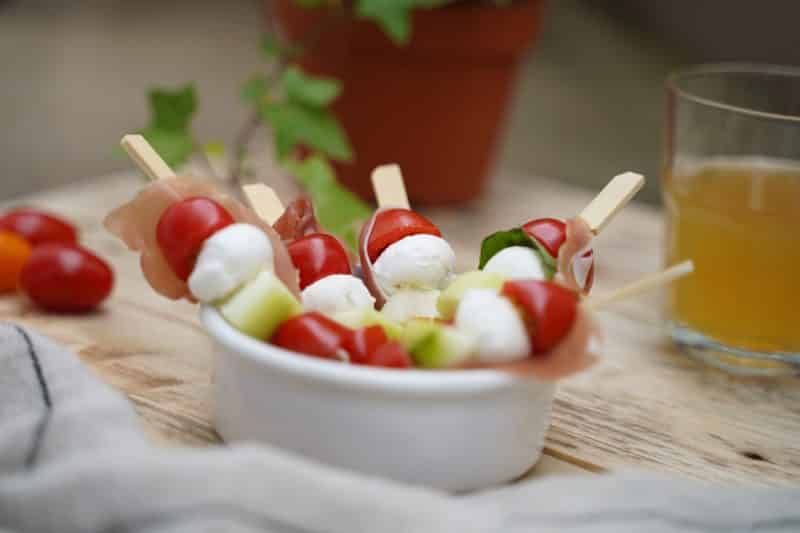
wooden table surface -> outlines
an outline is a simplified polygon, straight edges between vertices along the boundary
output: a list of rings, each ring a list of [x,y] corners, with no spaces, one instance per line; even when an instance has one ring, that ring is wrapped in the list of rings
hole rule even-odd
[[[559,387],[543,459],[531,475],[543,475],[554,472],[596,472],[636,468],[719,482],[767,485],[791,484],[800,480],[800,385],[793,379],[739,380],[700,366],[679,353],[664,336],[659,320],[661,295],[655,294],[621,304],[598,317],[606,333],[605,359],[592,370],[563,382]],[[165,444],[206,445],[220,442],[210,419],[209,381],[212,346],[196,318],[196,309],[187,303],[176,303],[158,297],[142,279],[136,257],[102,229],[101,219],[111,208],[130,198],[143,182],[132,173],[88,181],[4,203],[27,203],[49,208],[71,218],[80,226],[84,242],[112,262],[118,279],[114,294],[101,312],[81,317],[42,315],[15,296],[0,298],[0,319],[26,323],[70,347],[105,380],[130,396],[151,435]],[[474,268],[481,238],[490,231],[540,216],[571,217],[591,198],[591,192],[572,188],[554,181],[527,176],[500,175],[482,200],[468,207],[425,211],[438,223],[457,252],[461,269]],[[661,267],[662,221],[659,210],[632,204],[596,239],[598,294]],[[285,199],[294,193],[291,182],[272,183]]]

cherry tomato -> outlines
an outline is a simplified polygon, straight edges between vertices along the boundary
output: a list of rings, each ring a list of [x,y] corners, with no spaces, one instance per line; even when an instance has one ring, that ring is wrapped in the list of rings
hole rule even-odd
[[[352,334],[351,330],[317,312],[312,311],[291,318],[282,323],[273,335],[270,342],[275,345],[293,351],[322,358],[340,360],[345,352],[343,345],[347,338]]]
[[[401,369],[413,367],[411,356],[399,342],[395,341],[391,341],[382,345],[375,350],[365,362],[366,365]]]
[[[315,233],[296,240],[289,245],[288,249],[292,262],[299,272],[301,290],[318,280],[331,274],[351,274],[352,272],[347,252],[336,238],[330,235],[321,233]]]
[[[20,286],[24,293],[36,304],[45,310],[59,312],[84,312],[95,308],[110,294],[113,284],[113,272],[107,263],[86,249],[74,244],[56,243],[47,243],[34,248],[20,275]]]
[[[16,233],[23,237],[33,246],[48,242],[77,243],[77,231],[74,226],[62,219],[42,211],[30,208],[17,208],[0,217],[0,229],[11,231]]]
[[[435,225],[423,216],[408,209],[395,208],[382,211],[376,216],[367,245],[367,252],[370,260],[374,262],[387,247],[405,237],[418,234],[428,234],[441,237],[441,232]]]
[[[194,267],[195,262],[205,240],[217,231],[235,222],[232,217],[219,203],[205,197],[191,197],[175,203],[165,210],[159,219],[156,231],[157,242],[168,263],[178,278],[185,281],[190,275]]]
[[[367,364],[374,352],[380,347],[389,341],[382,327],[375,325],[358,329],[346,338],[342,346],[349,354],[351,362],[357,364]]]
[[[578,297],[574,292],[563,286],[553,282],[534,280],[516,280],[508,281],[503,285],[501,293],[508,298],[520,308],[529,333],[534,354],[540,354],[548,351],[560,342],[569,332],[574,322],[577,313]]]
[[[566,224],[562,221],[551,218],[543,218],[530,221],[521,228],[532,238],[537,241],[552,258],[557,258],[559,249],[566,240]]]
[[[17,290],[20,274],[31,253],[32,248],[28,241],[18,234],[10,231],[0,230],[0,292]]]

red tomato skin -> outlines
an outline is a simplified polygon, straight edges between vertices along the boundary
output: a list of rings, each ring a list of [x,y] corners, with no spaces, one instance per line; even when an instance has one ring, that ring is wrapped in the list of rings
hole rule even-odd
[[[389,341],[384,331],[380,326],[374,325],[355,330],[345,341],[343,346],[350,356],[350,361],[355,364],[368,364],[373,353]]]
[[[157,242],[166,260],[178,278],[184,281],[188,279],[194,267],[195,262],[205,240],[217,231],[229,225],[234,223],[234,219],[220,204],[206,197],[190,197],[173,204],[163,212],[159,220],[156,230]]]
[[[32,208],[17,208],[0,217],[0,229],[11,231],[23,237],[33,246],[49,242],[59,242],[73,244],[77,243],[78,233],[75,227],[68,222],[54,215]]]
[[[107,298],[113,288],[114,280],[113,271],[106,262],[84,248],[74,244],[58,243],[46,243],[34,248],[20,275],[20,286],[23,292],[38,306],[47,311],[70,313],[89,312]]]
[[[303,354],[326,359],[340,360],[343,349],[343,345],[348,337],[352,334],[353,331],[315,311],[311,311],[291,318],[283,322],[273,335],[270,341],[274,345]]]
[[[352,274],[349,256],[347,252],[336,238],[330,235],[322,233],[315,233],[302,237],[289,244],[288,249],[292,262],[299,272],[301,290],[324,277],[335,274]]]
[[[407,369],[413,366],[412,360],[410,355],[400,343],[396,341],[391,341],[382,345],[374,351],[364,364],[371,366],[399,369]]]
[[[566,240],[566,225],[563,221],[552,218],[543,218],[530,221],[522,227],[523,231],[534,240],[554,259],[558,258],[558,253],[560,248]]]
[[[428,234],[441,237],[442,235],[439,229],[425,217],[411,210],[400,208],[395,208],[382,211],[376,216],[367,245],[367,251],[370,261],[374,262],[387,247],[405,237],[418,234]]]
[[[515,280],[506,282],[501,289],[501,294],[510,299],[522,312],[524,320],[528,329],[534,354],[541,354],[548,351],[559,343],[570,331],[577,315],[578,297],[576,293],[565,287],[554,282],[535,280]]]

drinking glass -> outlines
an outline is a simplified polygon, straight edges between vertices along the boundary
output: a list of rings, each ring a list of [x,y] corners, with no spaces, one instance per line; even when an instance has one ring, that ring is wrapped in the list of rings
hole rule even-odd
[[[668,315],[671,336],[688,354],[734,373],[768,375],[800,373],[800,69],[766,65],[722,64],[695,67],[674,74],[667,81],[665,155],[662,182],[667,221],[667,264],[691,258],[696,271],[669,288]]]

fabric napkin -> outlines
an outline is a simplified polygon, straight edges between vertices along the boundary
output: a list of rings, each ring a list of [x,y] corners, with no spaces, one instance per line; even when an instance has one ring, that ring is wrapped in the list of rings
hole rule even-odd
[[[248,444],[184,450],[154,446],[144,437],[136,415],[126,398],[97,380],[73,354],[22,326],[0,322],[0,531],[35,532],[204,532],[208,531],[301,533],[305,532],[378,533],[556,532],[593,533],[631,531],[657,532],[800,532],[800,490],[725,488],[685,481],[606,476],[537,479],[470,495],[455,495],[363,476],[318,464],[278,449]]]

